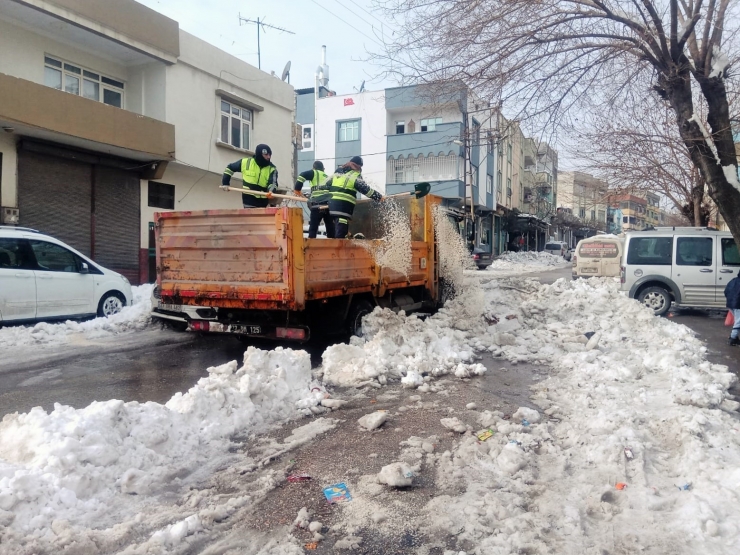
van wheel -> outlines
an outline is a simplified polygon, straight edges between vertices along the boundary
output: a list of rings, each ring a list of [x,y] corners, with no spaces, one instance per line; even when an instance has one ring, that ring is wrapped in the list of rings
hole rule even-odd
[[[116,292],[108,292],[101,299],[98,306],[97,315],[100,317],[108,317],[121,311],[125,305],[125,302],[120,294]]]
[[[672,300],[670,293],[664,288],[656,286],[646,288],[640,292],[637,300],[652,310],[656,316],[661,316],[667,313],[671,306]]]
[[[363,337],[362,324],[362,318],[373,311],[373,307],[371,303],[365,300],[359,300],[354,302],[347,318],[347,326],[349,334],[359,337]]]

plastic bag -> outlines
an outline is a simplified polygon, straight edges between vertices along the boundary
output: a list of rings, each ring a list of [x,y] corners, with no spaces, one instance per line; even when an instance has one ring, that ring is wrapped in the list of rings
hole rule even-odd
[[[734,318],[733,311],[729,309],[725,320],[725,326],[726,326],[730,327],[734,325]]]

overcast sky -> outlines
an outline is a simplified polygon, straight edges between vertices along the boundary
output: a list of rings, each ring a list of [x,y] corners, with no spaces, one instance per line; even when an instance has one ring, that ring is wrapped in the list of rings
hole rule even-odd
[[[180,28],[257,67],[257,25],[239,23],[239,16],[255,20],[264,18],[265,23],[293,31],[293,35],[268,28],[260,34],[261,56],[261,68],[267,72],[274,71],[280,76],[287,62],[291,60],[290,82],[296,88],[313,87],[315,70],[321,61],[321,45],[327,45],[327,63],[330,67],[330,88],[340,94],[353,93],[366,79],[366,90],[379,90],[397,83],[379,80],[380,69],[364,61],[368,56],[368,51],[380,51],[382,41],[378,37],[384,34],[390,39],[392,31],[387,22],[381,22],[382,15],[372,10],[370,0],[267,0],[262,2],[227,0],[137,0],[143,4],[179,22]]]

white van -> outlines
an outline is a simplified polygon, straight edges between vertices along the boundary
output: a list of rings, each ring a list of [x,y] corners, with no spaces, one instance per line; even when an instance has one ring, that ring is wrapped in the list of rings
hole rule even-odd
[[[573,258],[573,267],[572,274],[573,280],[582,277],[618,277],[620,274],[621,258],[624,251],[624,239],[615,235],[598,235],[582,240],[577,244]]]
[[[740,254],[731,233],[706,228],[672,227],[658,227],[651,231],[633,232],[627,234],[625,252],[621,276],[621,291],[652,309],[656,315],[666,314],[673,303],[680,307],[703,308],[725,308],[724,289],[729,281],[737,275],[740,268]]]

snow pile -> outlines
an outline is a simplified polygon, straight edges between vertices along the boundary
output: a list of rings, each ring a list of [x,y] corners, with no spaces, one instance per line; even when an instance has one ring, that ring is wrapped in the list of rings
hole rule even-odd
[[[64,322],[56,323],[41,322],[31,326],[14,326],[0,328],[0,344],[7,348],[16,347],[46,345],[57,345],[69,342],[72,335],[81,334],[88,339],[93,339],[134,330],[140,330],[146,328],[150,323],[152,283],[133,287],[133,305],[124,307],[119,313],[106,318],[100,317],[87,321],[68,320]]]
[[[456,534],[457,540],[481,553],[562,553],[609,552],[734,553],[740,542],[740,425],[735,402],[727,389],[737,380],[725,367],[704,361],[705,348],[688,328],[655,316],[640,304],[622,296],[611,279],[593,279],[542,286],[526,280],[492,282],[487,284],[488,313],[503,314],[518,310],[519,318],[501,321],[514,342],[498,343],[494,324],[479,332],[489,339],[491,352],[512,362],[543,363],[552,368],[550,377],[534,386],[533,400],[540,409],[520,408],[510,417],[495,411],[482,411],[471,424],[494,430],[494,436],[482,443],[472,434],[463,435],[454,449],[436,456],[436,483],[442,495],[431,499],[420,518],[430,536]],[[585,332],[598,332],[599,341],[590,345]],[[473,418],[469,412],[459,418]]]
[[[475,349],[484,347],[470,331],[481,319],[480,306],[476,301],[480,296],[472,293],[451,301],[435,315],[422,320],[416,315],[397,314],[388,309],[375,308],[374,312],[365,317],[363,322],[364,338],[353,337],[349,345],[339,344],[327,348],[323,355],[323,363],[320,369],[325,383],[342,386],[356,386],[369,383],[384,384],[391,380],[402,380],[405,387],[424,386],[433,377],[449,374],[462,378],[485,373],[485,367],[475,361]]]
[[[510,275],[514,276],[520,274],[542,271],[552,269],[555,267],[565,267],[568,263],[561,256],[542,251],[538,252],[532,251],[524,251],[522,252],[506,252],[496,259],[485,271],[499,275]]]
[[[8,527],[2,541],[51,541],[59,534],[58,523],[65,522],[73,535],[82,530],[113,524],[132,517],[156,496],[196,481],[199,471],[207,474],[229,457],[230,437],[263,431],[268,425],[296,416],[296,403],[307,395],[311,377],[310,358],[306,352],[277,349],[267,352],[250,347],[245,353],[243,366],[238,369],[236,361],[208,369],[209,374],[184,394],[178,393],[166,404],[111,401],[93,403],[81,410],[57,404],[49,414],[37,407],[28,413],[7,415],[0,424],[0,523]],[[202,525],[201,517],[194,517],[160,530],[154,539],[163,545],[170,545],[199,530]]]

